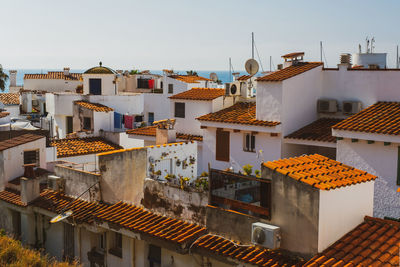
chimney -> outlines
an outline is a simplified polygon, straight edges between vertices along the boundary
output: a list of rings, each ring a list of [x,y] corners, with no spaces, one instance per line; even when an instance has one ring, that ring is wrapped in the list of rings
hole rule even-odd
[[[169,119],[165,120],[162,120],[154,122],[157,128],[156,129],[156,145],[161,145],[169,143],[175,143],[176,141],[176,130],[174,129],[175,121],[174,119]]]
[[[17,85],[16,80],[17,74],[17,70],[10,70],[9,73],[9,77],[10,85],[8,86],[12,87],[16,87]]]
[[[346,70],[351,67],[351,54],[345,53],[344,53],[340,55],[340,64],[338,64],[339,71],[340,70]]]
[[[30,203],[32,201],[38,197],[39,197],[40,193],[40,188],[39,179],[36,179],[32,163],[27,165],[24,165],[25,169],[24,175],[25,176],[20,179],[21,191],[21,201],[26,204]]]
[[[64,192],[65,186],[65,180],[62,178],[58,176],[54,175],[49,175],[48,178],[48,188],[55,191],[60,192]]]
[[[70,68],[69,67],[65,67],[64,70],[64,76],[69,76],[70,74]]]

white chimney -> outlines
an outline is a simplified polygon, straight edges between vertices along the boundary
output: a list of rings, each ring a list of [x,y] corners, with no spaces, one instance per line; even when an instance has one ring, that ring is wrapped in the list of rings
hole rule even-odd
[[[11,70],[10,69],[9,74],[10,87],[16,87],[17,85],[16,79],[17,77],[17,70]]]
[[[21,189],[21,201],[26,204],[30,203],[32,201],[38,197],[40,196],[40,187],[39,180],[35,178],[30,178],[30,179],[23,177],[20,179]]]
[[[169,143],[175,143],[176,141],[176,130],[174,129],[175,121],[174,119],[168,119],[166,120],[162,120],[154,122],[155,125],[157,125],[156,132],[156,145],[161,145]]]
[[[70,74],[70,68],[69,67],[65,67],[64,70],[64,76],[69,76]]]

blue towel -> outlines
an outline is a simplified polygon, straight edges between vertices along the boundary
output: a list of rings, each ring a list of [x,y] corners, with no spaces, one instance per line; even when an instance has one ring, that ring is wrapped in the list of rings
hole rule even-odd
[[[122,114],[120,114],[116,112],[114,112],[114,128],[118,128],[118,129],[122,128]]]

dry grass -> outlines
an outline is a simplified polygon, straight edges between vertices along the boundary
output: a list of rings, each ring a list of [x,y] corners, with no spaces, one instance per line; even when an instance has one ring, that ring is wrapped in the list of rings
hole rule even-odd
[[[41,255],[39,251],[28,249],[23,247],[20,242],[9,237],[4,235],[0,236],[0,266],[17,267],[24,267],[28,266],[33,267],[76,267],[80,265],[76,264],[72,264],[64,262],[58,262],[49,258],[49,257]]]

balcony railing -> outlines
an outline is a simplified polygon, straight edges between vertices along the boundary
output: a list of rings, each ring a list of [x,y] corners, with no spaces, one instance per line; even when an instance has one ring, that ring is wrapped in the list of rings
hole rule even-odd
[[[209,204],[215,206],[255,216],[266,218],[270,218],[271,202],[271,181],[253,176],[249,176],[236,173],[212,169],[210,171],[210,178],[209,182],[210,188],[210,193]]]

